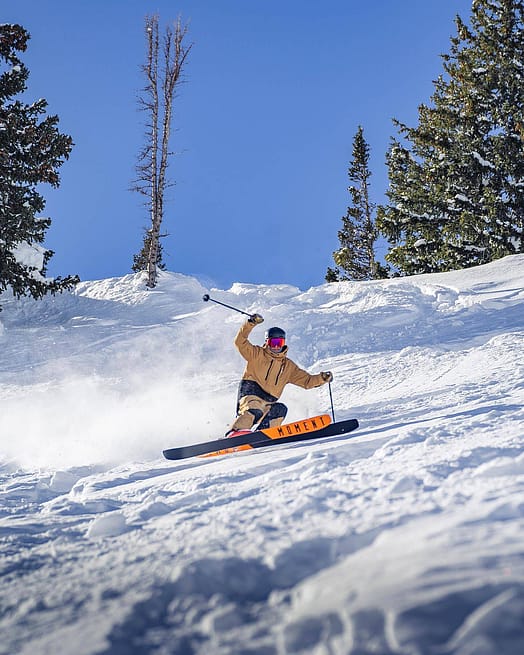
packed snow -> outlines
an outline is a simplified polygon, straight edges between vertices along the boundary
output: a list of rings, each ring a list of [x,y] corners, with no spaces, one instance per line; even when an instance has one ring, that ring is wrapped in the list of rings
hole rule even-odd
[[[74,292],[37,301],[2,296],[0,320],[0,654],[5,655],[277,655],[292,654],[339,655],[521,655],[524,646],[524,255],[463,271],[374,282],[324,284],[305,291],[284,284],[269,286],[237,283],[230,290],[204,289],[195,278],[164,272],[156,289],[148,292],[140,274],[80,284]],[[209,458],[166,461],[162,449],[221,437],[232,419],[243,361],[231,343],[245,316],[201,300],[204,293],[245,311],[262,313],[266,322],[251,333],[253,342],[262,343],[265,328],[275,324],[287,330],[290,358],[311,372],[333,370],[332,393],[336,420],[358,417],[360,429],[348,435]],[[283,396],[292,420],[332,411],[327,386],[309,391],[289,386]]]

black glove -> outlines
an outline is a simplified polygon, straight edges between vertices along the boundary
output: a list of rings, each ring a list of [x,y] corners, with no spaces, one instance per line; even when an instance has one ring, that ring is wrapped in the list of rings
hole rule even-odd
[[[263,317],[259,314],[255,313],[248,318],[248,322],[254,325],[260,324],[264,321]]]
[[[333,376],[332,372],[328,371],[326,372],[321,372],[320,374],[323,380],[327,383],[332,382],[333,378]]]

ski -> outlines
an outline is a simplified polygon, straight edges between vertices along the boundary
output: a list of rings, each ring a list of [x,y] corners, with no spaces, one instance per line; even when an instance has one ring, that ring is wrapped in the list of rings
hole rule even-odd
[[[248,450],[270,446],[280,445],[308,440],[319,439],[332,436],[343,435],[356,429],[360,426],[355,418],[349,420],[331,424],[325,427],[310,432],[279,437],[279,438],[264,439],[247,444],[243,444],[235,447],[230,447],[222,449],[202,455],[202,457],[209,457],[223,455],[241,451]]]
[[[359,425],[357,419],[352,419],[332,424],[329,415],[321,415],[315,417],[275,427],[247,433],[232,437],[164,450],[163,455],[168,459],[177,460],[197,456],[213,456],[268,446],[284,444],[306,440],[342,435],[357,429]]]
[[[323,428],[331,423],[331,419],[328,414],[324,414],[304,420],[275,427],[249,432],[235,436],[191,445],[168,449],[163,451],[164,456],[168,459],[184,459],[190,457],[208,454],[217,451],[239,447],[250,447],[251,444],[262,441],[268,441],[286,436],[305,433]]]

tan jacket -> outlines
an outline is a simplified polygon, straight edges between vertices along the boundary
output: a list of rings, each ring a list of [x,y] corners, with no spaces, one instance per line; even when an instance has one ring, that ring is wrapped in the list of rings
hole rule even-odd
[[[247,320],[237,333],[234,343],[241,355],[246,359],[247,363],[242,379],[255,381],[265,391],[276,398],[280,397],[286,384],[290,383],[301,387],[305,389],[309,389],[323,385],[325,382],[320,374],[311,375],[297,366],[293,361],[287,358],[287,345],[281,353],[272,353],[267,346],[259,346],[251,344],[248,337],[254,326]]]

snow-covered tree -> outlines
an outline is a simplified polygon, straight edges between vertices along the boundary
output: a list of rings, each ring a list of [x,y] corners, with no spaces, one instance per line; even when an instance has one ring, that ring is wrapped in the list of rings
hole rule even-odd
[[[523,232],[524,220],[524,4],[522,0],[474,0],[469,27],[458,15],[455,20],[458,34],[451,39],[450,53],[443,56],[444,73],[434,82],[435,91],[430,106],[420,105],[418,126],[411,128],[395,120],[402,139],[394,139],[387,155],[390,182],[387,194],[391,204],[378,208],[376,225],[392,245],[385,258],[405,274],[452,270],[488,262],[505,255],[524,252]]]
[[[146,63],[141,67],[147,80],[144,92],[139,101],[141,107],[148,115],[146,143],[140,154],[137,169],[138,176],[134,188],[147,197],[147,205],[150,216],[150,226],[146,233],[141,251],[134,258],[133,270],[147,270],[147,286],[153,289],[156,285],[158,268],[163,268],[160,243],[162,222],[164,217],[164,199],[166,188],[170,185],[167,178],[167,169],[171,152],[169,148],[173,111],[173,103],[177,89],[183,80],[182,76],[185,63],[192,46],[185,43],[188,27],[182,25],[179,18],[173,27],[166,27],[162,45],[160,47],[159,18],[156,14],[145,18],[145,29],[147,48]]]
[[[332,254],[336,266],[335,270],[329,267],[325,279],[329,282],[344,280],[367,280],[376,278],[379,267],[375,259],[374,245],[377,237],[373,216],[375,208],[369,197],[369,181],[371,174],[369,167],[369,147],[364,138],[363,129],[360,125],[353,141],[352,159],[349,166],[348,173],[349,180],[353,183],[348,188],[352,203],[348,208],[346,214],[342,219],[342,227],[338,234],[341,247]]]
[[[71,137],[60,133],[57,128],[58,116],[42,117],[46,113],[47,103],[43,98],[29,105],[14,97],[26,91],[29,72],[17,54],[26,50],[29,34],[22,26],[14,24],[2,24],[0,30],[0,293],[10,288],[17,298],[28,294],[38,299],[49,292],[54,293],[70,288],[79,280],[76,276],[52,279],[46,278],[46,266],[53,253],[41,245],[51,222],[49,218],[39,216],[45,206],[44,198],[36,191],[37,185],[47,183],[54,187],[59,187],[58,169],[68,157],[73,145]]]

